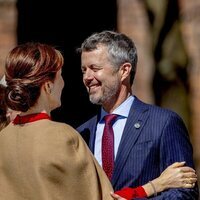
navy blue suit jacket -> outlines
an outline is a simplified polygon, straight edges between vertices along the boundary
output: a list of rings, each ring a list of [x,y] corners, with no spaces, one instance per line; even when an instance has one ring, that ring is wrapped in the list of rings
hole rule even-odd
[[[134,187],[142,185],[159,176],[164,169],[171,164],[177,161],[186,161],[186,165],[194,168],[193,157],[193,151],[186,128],[181,118],[175,113],[169,110],[143,103],[135,97],[123,133],[115,161],[115,166],[111,182],[115,191],[124,187]],[[172,189],[163,192],[156,197],[151,199],[186,199],[190,200],[194,199],[198,199],[198,187],[197,185],[192,189]],[[94,147],[96,127],[98,120],[98,114],[77,128],[77,130],[82,136],[88,144],[91,151],[94,153]],[[139,127],[135,125],[137,122],[140,126]]]

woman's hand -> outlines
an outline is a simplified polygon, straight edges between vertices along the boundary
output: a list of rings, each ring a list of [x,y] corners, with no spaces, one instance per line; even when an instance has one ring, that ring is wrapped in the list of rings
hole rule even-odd
[[[111,191],[111,195],[114,200],[128,200],[124,198],[112,192]]]
[[[195,185],[196,180],[197,182],[197,176],[195,172],[195,170],[190,167],[184,166],[185,164],[185,162],[177,162],[175,163],[174,163],[165,169],[160,176],[152,181],[158,193],[159,192],[171,188],[193,188]]]

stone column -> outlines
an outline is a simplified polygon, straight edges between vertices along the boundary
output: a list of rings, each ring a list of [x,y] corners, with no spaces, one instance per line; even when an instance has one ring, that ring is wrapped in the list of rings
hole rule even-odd
[[[144,6],[144,1],[134,0],[118,0],[118,31],[125,33],[131,37],[135,42],[136,46],[138,50],[139,60],[137,73],[133,88],[133,93],[140,97],[142,99],[147,102],[154,102],[151,86],[152,86],[152,78],[154,71],[154,62],[152,52],[152,45],[154,37],[147,19],[147,13]],[[200,38],[200,11],[200,1],[194,0],[179,0],[181,23],[181,29],[185,45],[190,62],[188,67],[188,71],[190,90],[189,96],[190,102],[190,108],[191,112],[189,118],[191,126],[190,136],[194,151],[194,159],[198,176],[200,177]],[[157,17],[162,20],[162,10],[160,11],[159,9],[166,6],[163,1],[158,1],[163,5],[158,5],[158,2],[152,5],[155,10],[159,11]],[[200,184],[200,179],[199,180],[199,186]]]
[[[118,31],[126,34],[132,38],[137,48],[138,54],[138,64],[137,68],[136,77],[133,86],[133,94],[137,95],[141,99],[146,102],[150,103],[154,103],[154,97],[152,87],[152,79],[154,72],[154,62],[152,58],[152,54],[151,33],[150,28],[143,1],[133,0],[118,0],[118,22],[117,27],[118,25]]]
[[[190,135],[192,136],[192,141],[194,149],[194,158],[196,166],[196,170],[199,178],[200,176],[200,38],[200,25],[199,27],[200,21],[200,1],[192,0],[180,0],[181,13],[182,21],[182,30],[184,38],[184,39],[190,60],[188,71],[190,84],[190,103],[191,113],[190,117],[191,121],[192,131]],[[200,183],[200,178],[199,180],[199,185]]]
[[[12,49],[16,44],[16,27],[17,21],[16,0],[0,0],[0,78],[3,76],[4,72],[4,67],[5,59],[10,49]]]

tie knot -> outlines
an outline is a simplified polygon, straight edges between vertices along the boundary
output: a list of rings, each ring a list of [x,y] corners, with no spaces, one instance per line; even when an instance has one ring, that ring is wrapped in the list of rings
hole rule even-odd
[[[104,116],[105,124],[112,124],[117,117],[117,114],[111,114]]]

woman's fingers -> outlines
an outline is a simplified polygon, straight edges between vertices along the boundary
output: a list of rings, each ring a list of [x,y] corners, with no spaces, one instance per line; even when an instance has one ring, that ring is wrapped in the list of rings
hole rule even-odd
[[[186,180],[185,178],[183,182],[185,183],[192,184],[196,182],[197,180],[197,178],[186,178]]]
[[[194,172],[195,174],[195,170],[194,169],[190,167],[184,166],[185,167],[180,167],[178,168],[180,172]]]
[[[184,161],[182,162],[176,162],[172,164],[169,166],[167,167],[170,168],[175,168],[184,166],[186,162]]]
[[[195,183],[185,183],[183,186],[183,188],[193,188],[195,185]]]
[[[186,172],[182,174],[182,178],[197,178],[197,175],[195,173],[191,172],[187,172],[186,174]]]
[[[197,178],[184,178],[182,182],[180,182],[180,187],[187,188],[193,188],[195,185],[196,180],[197,182]]]
[[[174,163],[164,170],[161,175],[160,178],[162,181],[165,188],[193,188],[197,180],[197,176],[195,172],[195,170],[190,167],[184,166],[185,162],[177,162],[175,163]]]

